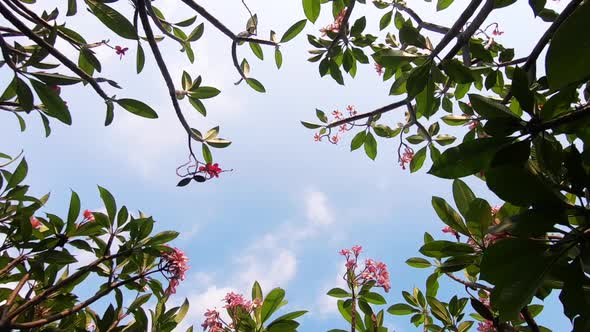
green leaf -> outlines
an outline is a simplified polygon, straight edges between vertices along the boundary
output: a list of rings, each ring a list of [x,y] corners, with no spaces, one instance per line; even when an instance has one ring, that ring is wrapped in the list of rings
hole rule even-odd
[[[9,180],[7,182],[7,187],[4,189],[7,190],[15,187],[19,184],[25,179],[28,172],[28,165],[25,158],[23,157],[18,166],[17,166]]]
[[[377,155],[377,142],[375,138],[371,132],[367,132],[364,143],[364,149],[366,154],[370,159],[375,160],[375,159]]]
[[[212,138],[214,139],[210,139],[206,140],[207,144],[208,144],[212,147],[217,148],[223,148],[228,147],[232,143],[231,141],[219,138]]]
[[[420,252],[424,255],[430,257],[438,258],[439,259],[445,257],[472,254],[475,250],[469,245],[464,243],[460,243],[448,241],[433,241],[423,245],[420,249]]]
[[[377,293],[371,292],[369,292],[361,296],[361,299],[363,299],[367,302],[372,304],[381,305],[385,304],[387,303],[384,297],[381,295]]]
[[[468,212],[471,202],[476,198],[474,194],[471,190],[466,183],[459,179],[454,179],[452,188],[453,192],[453,197],[456,205],[461,215],[466,216]]]
[[[449,7],[454,1],[455,0],[439,0],[437,1],[437,5],[436,7],[437,11],[440,11],[445,9]]]
[[[446,150],[434,164],[428,173],[438,177],[452,179],[464,177],[486,169],[489,165],[496,151],[500,149],[503,145],[512,141],[512,138],[498,138],[493,137],[489,138],[483,138],[464,142],[458,146]]]
[[[35,72],[30,74],[38,79],[49,85],[73,85],[82,82],[80,78],[68,76],[57,73]]]
[[[307,19],[313,23],[315,23],[317,19],[319,16],[321,9],[321,1],[319,0],[302,0],[302,3],[305,15],[306,15]]]
[[[407,304],[402,303],[398,303],[391,306],[387,309],[387,312],[393,315],[408,315],[417,312],[419,312],[419,310]]]
[[[590,3],[585,1],[561,24],[553,36],[549,45],[546,57],[546,70],[548,82],[551,89],[557,90],[573,83],[586,79],[590,74],[590,62],[586,60],[590,57],[590,43],[587,42],[587,37],[580,35],[580,32],[586,31],[590,31]]]
[[[258,281],[255,281],[252,287],[252,301],[256,300],[254,299],[258,299],[262,300],[263,296],[262,290],[260,284],[259,285]]]
[[[279,317],[269,324],[269,325],[274,323],[275,322],[286,320],[293,320],[297,318],[302,316],[308,312],[309,311],[303,310],[299,311],[296,311],[285,314]]]
[[[333,288],[327,292],[327,295],[337,298],[347,298],[352,297],[352,294],[345,290],[340,288]]]
[[[109,100],[105,102],[107,106],[106,116],[105,121],[105,126],[109,126],[112,122],[114,118],[114,105],[112,101],[110,100]]]
[[[107,211],[107,213],[111,222],[115,220],[117,209],[115,200],[112,194],[106,189],[98,185],[100,196],[104,204]]]
[[[126,110],[136,115],[150,119],[154,119],[159,118],[157,114],[151,107],[140,101],[132,99],[120,99],[116,100],[117,104],[118,104]]]
[[[354,137],[351,142],[351,151],[353,151],[361,147],[365,142],[365,140],[367,136],[367,132],[363,130],[363,131],[358,132]]]
[[[415,268],[427,268],[432,266],[432,264],[427,260],[423,258],[418,257],[414,257],[407,260],[406,259],[406,264]]]
[[[281,39],[280,43],[285,43],[291,40],[297,36],[304,28],[307,22],[308,21],[304,19],[304,20],[299,21],[292,25],[284,34]]]
[[[537,241],[507,238],[497,242],[487,248],[481,263],[481,278],[489,282],[495,286],[491,294],[491,302],[494,308],[498,310],[502,321],[517,319],[520,310],[529,303],[542,282],[549,267],[548,263],[550,258],[546,254],[546,245]]]
[[[475,81],[474,77],[470,69],[463,65],[460,61],[455,59],[449,60],[442,60],[441,64],[446,74],[455,82],[463,84],[473,82]]]
[[[261,48],[260,44],[251,42],[249,42],[249,45],[251,49],[255,56],[261,60],[264,60],[264,56],[262,48]]]
[[[195,27],[192,31],[187,38],[189,40],[187,41],[193,42],[199,40],[202,36],[204,32],[204,25],[205,24],[201,23]]]
[[[220,94],[220,90],[217,89],[217,88],[205,86],[201,86],[203,87],[200,87],[195,90],[189,92],[189,95],[194,98],[201,99],[205,99],[212,98]]]
[[[32,110],[34,106],[34,98],[32,93],[28,85],[21,79],[17,76],[15,76],[16,86],[16,94],[18,98],[19,103],[23,110],[28,111]]]
[[[249,86],[256,91],[261,93],[265,93],[266,92],[265,88],[262,83],[257,80],[253,78],[247,78],[246,81]]]
[[[77,12],[77,0],[68,0],[68,7],[67,11],[66,16],[72,16],[76,14]]]
[[[425,146],[419,150],[415,154],[410,163],[410,172],[413,173],[417,171],[422,168],[423,165],[426,158],[426,146]]]
[[[300,121],[302,125],[306,128],[311,129],[315,129],[323,127],[321,126],[323,125],[319,125],[304,121]]]
[[[142,47],[140,43],[138,42],[137,50],[136,63],[136,71],[138,74],[141,73],[144,67],[145,63],[145,55]]]
[[[200,100],[195,98],[189,97],[189,101],[192,106],[200,113],[204,116],[208,115],[206,109],[204,105]]]
[[[279,69],[282,67],[283,60],[283,57],[281,52],[279,48],[277,48],[279,47],[275,48],[275,62],[278,70]]]
[[[71,126],[72,121],[70,112],[64,102],[55,91],[48,86],[38,81],[34,80],[30,80],[31,84],[44,105],[46,107],[45,112],[48,115],[55,118],[64,123]]]
[[[72,264],[78,261],[65,249],[61,251],[55,250],[50,250],[42,252],[35,257],[45,263],[50,264],[54,264],[63,265]]]
[[[280,288],[275,288],[269,292],[265,298],[262,305],[261,316],[261,322],[263,323],[267,321],[270,317],[280,306],[283,300],[285,295],[285,291]]]
[[[468,211],[466,214],[466,223],[470,233],[474,235],[478,238],[483,238],[487,233],[488,228],[493,224],[493,218],[491,212],[491,207],[487,201],[479,198],[476,198],[470,202]]]
[[[512,84],[512,91],[514,96],[518,101],[522,109],[531,115],[534,105],[534,96],[529,87],[529,82],[527,73],[521,68],[517,66],[514,68]]]
[[[174,320],[176,323],[180,323],[183,320],[187,313],[189,309],[189,303],[187,299],[185,299],[185,300],[179,309],[174,316]]]
[[[138,309],[143,306],[143,304],[147,303],[147,302],[150,298],[152,294],[142,294],[135,299],[130,306],[129,306],[127,311],[131,313],[132,312]]]
[[[422,65],[414,68],[411,72],[406,82],[407,93],[409,98],[413,98],[425,89],[429,79],[431,67],[431,62],[427,62]]]
[[[500,198],[517,206],[521,206],[525,207],[534,204],[550,206],[558,206],[564,204],[556,190],[550,187],[548,183],[539,175],[534,173],[530,167],[524,167],[521,165],[508,164],[497,167],[491,169],[486,172],[486,181],[488,188],[494,192]]]
[[[206,144],[202,144],[202,152],[205,163],[211,163],[213,162],[213,158],[211,153],[207,145]]]
[[[68,225],[71,224],[75,223],[76,219],[78,218],[80,211],[80,205],[81,205],[79,196],[76,192],[72,191],[69,208],[67,221]]]
[[[388,27],[392,21],[393,11],[389,11],[381,17],[379,24],[379,29],[382,30]]]
[[[148,246],[153,246],[163,244],[165,244],[173,240],[178,237],[179,233],[174,231],[164,231],[155,235],[148,240],[145,245]]]
[[[520,121],[520,118],[515,115],[509,108],[500,103],[489,98],[484,97],[480,95],[473,94],[469,94],[469,98],[472,106],[475,111],[483,117],[487,119],[492,119],[501,118],[508,119],[516,121]]]
[[[133,25],[121,14],[112,8],[102,3],[89,0],[85,1],[89,7],[94,15],[106,26],[114,32],[123,38],[137,40],[138,38],[136,31]]]
[[[433,196],[432,199],[432,205],[436,212],[438,216],[444,223],[460,233],[469,236],[469,232],[461,217],[444,199],[439,197]]]

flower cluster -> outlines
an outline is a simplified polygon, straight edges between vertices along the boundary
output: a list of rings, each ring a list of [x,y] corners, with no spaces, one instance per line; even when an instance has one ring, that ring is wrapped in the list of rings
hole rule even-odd
[[[219,174],[224,171],[219,167],[218,163],[213,164],[209,163],[199,167],[199,172],[203,172],[207,174],[210,178],[215,177],[219,177]]]
[[[314,133],[314,141],[318,142],[322,141],[322,137],[328,137],[328,141],[331,143],[336,144],[341,140],[341,134],[351,130],[354,126],[354,123],[344,123],[338,127],[338,132],[334,135],[330,136],[330,131],[325,135],[325,128],[318,133]],[[338,109],[333,111],[332,110],[333,121],[339,121],[344,119],[344,113]],[[354,105],[349,105],[345,108],[348,113],[348,116],[352,117],[358,113]]]
[[[496,332],[496,330],[494,326],[492,321],[487,320],[483,322],[479,322],[477,329],[478,332]]]
[[[369,281],[376,281],[376,286],[381,287],[387,292],[391,289],[390,276],[385,263],[376,261],[372,259],[365,259],[365,267],[357,275],[355,270],[358,266],[358,258],[362,251],[362,246],[355,245],[350,249],[342,249],[339,253],[347,259],[345,265],[347,269],[347,276],[352,276],[354,284],[361,285]]]
[[[176,294],[176,287],[179,285],[180,281],[184,280],[186,271],[188,271],[189,267],[187,263],[189,261],[184,252],[178,248],[174,248],[174,249],[170,251],[166,251],[161,253],[161,269],[169,274],[167,277],[169,281],[169,285],[166,291],[166,294]]]
[[[406,168],[406,164],[409,164],[412,160],[414,156],[414,152],[412,148],[406,146],[403,153],[399,158],[399,163],[403,170],[407,169]]]
[[[329,25],[324,28],[320,29],[320,31],[322,34],[322,36],[326,36],[328,32],[337,33],[340,31],[342,23],[343,23],[345,14],[346,12],[346,8],[344,8],[338,15],[333,23]]]
[[[200,325],[203,327],[203,331],[214,332],[222,332],[223,330],[223,326],[222,321],[220,317],[220,313],[218,311],[214,310],[207,309],[206,313],[204,314],[205,318],[205,321]]]
[[[258,298],[253,301],[246,300],[242,294],[238,294],[231,292],[225,296],[224,300],[227,304],[223,307],[229,310],[235,310],[236,308],[240,308],[247,312],[249,312],[256,308],[260,306],[262,301]]]

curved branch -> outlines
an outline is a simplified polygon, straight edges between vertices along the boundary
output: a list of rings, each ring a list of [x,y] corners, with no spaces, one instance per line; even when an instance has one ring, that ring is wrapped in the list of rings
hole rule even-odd
[[[45,49],[65,66],[84,80],[88,82],[101,97],[106,100],[110,99],[95,79],[90,76],[64,55],[37,35],[16,17],[0,2],[0,13],[3,16],[20,31],[41,47]]]
[[[574,12],[583,1],[584,0],[572,0],[564,9],[542,36],[537,43],[527,58],[527,60],[521,69],[528,71],[536,62],[536,61],[545,47],[549,42],[555,32],[564,21],[568,17]],[[502,103],[506,103],[511,100],[512,95],[512,91],[511,89],[503,99]]]
[[[193,132],[190,126],[182,113],[180,106],[176,97],[176,90],[172,79],[162,55],[154,38],[154,35],[149,22],[146,10],[145,0],[138,0],[138,7],[139,16],[149,44],[157,64],[168,88],[171,100],[177,116],[183,127],[188,134],[196,140],[201,141],[203,139],[198,138]]]
[[[476,32],[483,23],[494,9],[494,0],[486,0],[482,8],[479,12],[474,19],[465,30],[465,31],[459,34],[455,45],[444,58],[446,60],[452,59],[463,47],[470,39],[472,35]]]
[[[427,30],[443,34],[449,33],[450,28],[436,24],[424,21],[421,18],[415,11],[399,3],[393,2],[392,5],[395,8],[407,13],[413,19],[418,23],[418,27]]]
[[[438,55],[460,32],[462,28],[467,22],[471,16],[472,16],[483,0],[472,0],[460,16],[438,44],[433,51],[430,57],[432,59],[438,56]]]
[[[219,30],[231,39],[234,40],[236,39],[236,35],[228,28],[216,18],[207,11],[206,9],[199,5],[193,0],[182,0],[185,4],[194,10],[202,16]]]
[[[329,124],[326,128],[330,129],[350,122],[382,114],[396,109],[405,105],[409,100],[405,99],[382,107],[370,112],[360,114],[343,119]]]

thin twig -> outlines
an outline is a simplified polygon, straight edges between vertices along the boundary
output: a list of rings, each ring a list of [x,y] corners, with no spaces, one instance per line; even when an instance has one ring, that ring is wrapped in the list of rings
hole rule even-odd
[[[564,21],[568,17],[575,11],[583,0],[572,0],[564,9],[542,36],[537,43],[527,58],[527,60],[523,66],[522,69],[526,71],[533,67],[541,53],[545,47],[549,42],[555,32]],[[501,103],[508,103],[512,97],[512,89],[511,89],[503,99]]]
[[[382,114],[396,109],[403,106],[407,104],[407,99],[406,99],[384,106],[373,111],[356,115],[331,123],[325,127],[329,129],[335,127],[354,121]]]
[[[176,97],[176,90],[172,79],[162,55],[154,38],[154,35],[150,25],[146,11],[145,0],[138,0],[138,8],[139,16],[149,44],[157,64],[168,88],[168,91],[176,114],[183,127],[187,133],[196,140],[202,141],[202,138],[198,137],[192,130],[184,116]]]
[[[458,35],[457,42],[455,45],[444,58],[446,60],[452,59],[463,47],[471,38],[471,37],[479,28],[487,18],[490,14],[494,8],[494,0],[486,0],[482,8],[479,12],[474,19],[464,31]]]
[[[485,290],[489,292],[492,291],[492,288],[482,284],[477,283],[464,280],[458,277],[451,273],[446,273],[447,276],[453,280],[464,285],[465,286],[470,288],[471,289],[476,290],[480,289]]]
[[[30,322],[24,323],[14,323],[9,327],[16,329],[29,329],[46,325],[80,311],[108,294],[115,289],[140,279],[144,278],[149,275],[159,271],[160,270],[155,270],[148,273],[138,275],[128,279],[117,282],[102,290],[86,300],[72,307],[61,312],[45,318]]]
[[[3,16],[20,31],[24,33],[29,38],[35,42],[36,44],[45,49],[65,66],[84,80],[88,82],[101,97],[106,100],[110,99],[106,93],[102,89],[96,80],[90,76],[64,55],[44,40],[38,36],[16,17],[0,2],[0,13]]]
[[[148,14],[153,19],[154,23],[159,30],[167,36],[172,39],[180,43],[180,44],[184,44],[186,42],[184,41],[173,34],[168,32],[163,26],[160,19],[155,13],[151,5],[151,1],[146,1],[148,2],[145,2]]]
[[[415,11],[397,2],[393,2],[392,5],[395,8],[407,13],[411,17],[418,23],[418,27],[434,32],[445,34],[449,32],[450,28],[436,24],[424,21],[421,18]]]
[[[16,266],[23,261],[26,257],[26,255],[22,254],[19,256],[18,256],[15,258],[13,260],[0,270],[0,276],[2,276],[10,271]]]
[[[444,36],[441,40],[437,45],[430,56],[431,60],[432,59],[436,58],[441,51],[459,34],[462,28],[467,22],[474,13],[483,0],[472,0],[463,12],[450,29]]]

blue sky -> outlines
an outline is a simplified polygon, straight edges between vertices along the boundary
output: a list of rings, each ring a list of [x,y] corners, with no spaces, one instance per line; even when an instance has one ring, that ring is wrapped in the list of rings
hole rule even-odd
[[[203,185],[176,188],[175,168],[186,161],[186,135],[177,121],[164,85],[146,44],[147,60],[144,73],[135,76],[135,45],[97,26],[96,18],[84,13],[68,23],[92,42],[110,38],[112,45],[128,46],[130,50],[121,61],[110,48],[99,49],[97,54],[103,63],[103,76],[114,79],[123,86],[123,90],[108,89],[117,96],[141,99],[158,111],[159,120],[147,120],[116,110],[114,123],[109,127],[103,127],[105,107],[93,90],[76,87],[62,87],[62,96],[68,103],[74,119],[70,128],[53,121],[53,134],[45,139],[40,119],[27,117],[28,129],[22,134],[15,119],[2,114],[0,151],[15,155],[23,148],[30,165],[29,181],[35,194],[53,193],[46,211],[66,214],[70,188],[80,193],[85,208],[98,210],[102,208],[95,185],[107,187],[120,203],[154,216],[159,230],[173,229],[182,233],[174,245],[186,250],[192,268],[173,301],[188,297],[192,307],[187,319],[199,326],[205,308],[220,307],[222,298],[229,289],[248,293],[253,280],[259,280],[265,292],[276,286],[287,288],[288,309],[308,309],[312,312],[303,318],[301,331],[317,331],[345,327],[336,310],[335,304],[324,293],[336,285],[344,262],[336,251],[360,243],[366,250],[366,256],[387,262],[390,270],[393,288],[386,298],[392,304],[401,301],[401,291],[424,286],[427,271],[410,268],[403,261],[418,254],[424,230],[444,239],[442,227],[430,205],[431,195],[450,198],[451,183],[428,175],[423,171],[411,175],[397,166],[396,142],[379,141],[379,153],[376,161],[371,161],[359,151],[349,153],[350,132],[338,146],[312,141],[313,132],[300,126],[299,120],[313,120],[315,107],[329,111],[352,104],[362,113],[398,99],[387,96],[390,83],[382,83],[371,66],[360,67],[356,80],[346,79],[346,88],[327,78],[319,78],[316,65],[306,62],[308,45],[303,35],[283,47],[284,65],[278,72],[274,66],[271,48],[265,48],[266,62],[257,61],[247,46],[238,49],[240,56],[248,59],[252,67],[251,75],[265,84],[268,93],[259,95],[245,85],[233,86],[238,77],[231,63],[230,41],[206,23],[204,38],[193,44],[197,61],[191,65],[176,44],[165,40],[162,44],[173,77],[179,85],[182,69],[194,76],[202,74],[204,84],[219,87],[223,94],[205,102],[210,115],[205,119],[184,100],[182,106],[191,124],[202,131],[221,124],[221,135],[235,142],[228,149],[213,151],[217,163],[235,170]],[[497,11],[487,22],[498,22],[505,34],[498,40],[508,47],[518,47],[517,51],[530,50],[545,25],[538,20],[532,22],[532,12],[525,2],[518,2],[515,6]],[[251,0],[247,2],[259,18],[259,36],[266,37],[271,29],[281,34],[294,22],[304,17],[300,1],[273,1]],[[200,2],[234,31],[241,32],[248,17],[239,0]],[[433,3],[409,3],[424,19],[447,25],[467,1],[457,1],[448,10],[436,14]],[[561,307],[555,294],[539,321],[556,331],[567,331],[570,325],[561,313]],[[186,8],[172,0],[160,0],[154,3],[173,21],[188,17]],[[360,6],[352,18],[368,13],[370,30],[377,31],[379,15],[371,5]],[[398,332],[414,330],[407,317],[387,317],[388,324]],[[476,193],[494,203],[499,203],[477,179],[467,179]],[[305,33],[314,33],[332,21],[325,9],[315,26],[308,24]],[[447,300],[454,291],[464,292],[449,282],[444,282],[441,298]],[[394,125],[403,118],[403,114],[394,112],[386,118]],[[4,67],[0,80],[4,84],[10,77]],[[129,14],[129,5],[123,1],[117,6]],[[54,1],[43,1],[43,5],[53,9]]]

